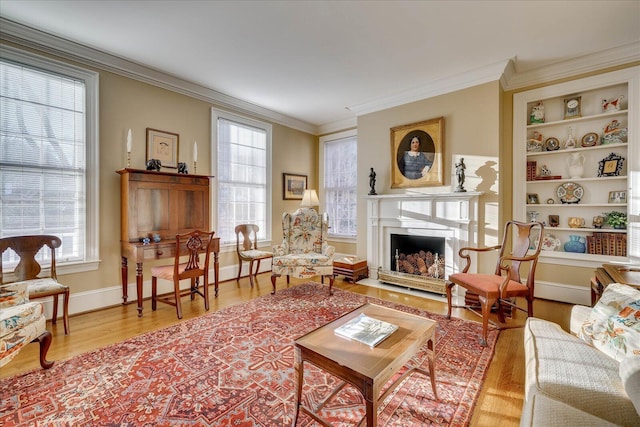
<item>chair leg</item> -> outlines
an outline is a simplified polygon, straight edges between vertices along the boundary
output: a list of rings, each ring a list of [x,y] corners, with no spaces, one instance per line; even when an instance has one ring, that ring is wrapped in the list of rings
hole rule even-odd
[[[157,308],[157,277],[153,276],[152,277],[152,311],[155,311]]]
[[[205,311],[209,311],[209,290],[208,275],[206,274],[202,277],[204,277],[204,282],[203,291],[205,303]]]
[[[496,302],[496,299],[487,298],[483,296],[479,296],[479,300],[481,305],[482,319],[482,337],[480,341],[480,345],[485,346],[487,345],[488,327],[489,318],[493,304]]]
[[[250,285],[252,289],[254,286],[253,272],[253,268],[254,260],[251,260],[249,264],[249,275]]]
[[[195,299],[195,295],[199,286],[199,278],[191,278],[190,291],[190,299],[193,301]]]
[[[446,282],[446,287],[445,287],[447,299],[448,308],[447,315],[447,319],[451,319],[452,305],[452,289],[455,283],[451,282]]]
[[[275,294],[276,290],[276,281],[277,277],[280,277],[281,275],[276,273],[272,273],[271,278],[272,286],[273,290],[272,290],[271,294]],[[287,278],[288,280],[288,275]]]
[[[178,279],[174,279],[174,294],[176,309],[178,319],[182,319],[183,315],[182,316],[181,301],[179,283]]]
[[[63,304],[63,321],[64,325],[65,335],[67,335],[70,333],[69,322],[69,317],[68,310],[69,304],[70,292],[69,288],[67,288],[64,295]]]
[[[40,363],[43,369],[48,369],[52,367],[54,363],[46,360],[46,355],[52,341],[52,336],[50,332],[45,330],[42,334],[33,340],[32,342],[37,341],[39,342],[40,349],[40,353],[39,357],[40,359]]]
[[[237,281],[239,281],[241,277],[242,265],[242,260],[240,259],[238,259],[238,270]]]
[[[330,275],[329,276],[329,295],[332,296],[333,294],[333,287],[335,276],[334,274]]]
[[[57,323],[58,311],[58,294],[54,294],[53,297],[53,309],[52,320],[52,324],[56,324]]]

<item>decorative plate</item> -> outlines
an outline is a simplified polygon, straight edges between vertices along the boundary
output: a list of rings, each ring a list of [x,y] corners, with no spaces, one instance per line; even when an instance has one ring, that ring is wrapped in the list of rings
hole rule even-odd
[[[555,237],[554,235],[550,234],[545,234],[542,241],[542,250],[549,251],[555,251],[559,248],[561,244],[560,240]]]
[[[598,143],[599,136],[598,134],[594,132],[590,132],[583,136],[581,140],[581,145],[584,147],[589,147],[594,146]]]
[[[550,137],[545,140],[545,145],[546,151],[554,151],[559,149],[560,147],[560,143],[558,139],[554,137]]]
[[[584,190],[582,186],[576,183],[572,182],[567,182],[559,186],[556,190],[556,194],[562,203],[571,204],[575,203],[579,203],[584,194]]]

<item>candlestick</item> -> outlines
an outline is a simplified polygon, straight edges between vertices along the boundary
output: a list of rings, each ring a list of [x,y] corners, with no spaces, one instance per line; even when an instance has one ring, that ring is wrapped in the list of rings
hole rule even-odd
[[[127,152],[130,153],[132,148],[132,132],[130,128],[129,128],[127,136],[127,143],[126,148],[127,146]]]
[[[194,164],[197,160],[198,155],[197,146],[197,141],[194,141],[193,156],[193,158]]]
[[[196,167],[196,163],[198,162],[194,161],[194,173],[195,175],[197,170]]]

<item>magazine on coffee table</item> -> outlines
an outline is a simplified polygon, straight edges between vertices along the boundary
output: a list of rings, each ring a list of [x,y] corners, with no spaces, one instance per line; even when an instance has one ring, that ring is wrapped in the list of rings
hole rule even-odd
[[[368,345],[374,347],[398,329],[398,326],[382,320],[372,318],[361,313],[359,316],[335,329],[335,334],[341,337],[358,341]]]

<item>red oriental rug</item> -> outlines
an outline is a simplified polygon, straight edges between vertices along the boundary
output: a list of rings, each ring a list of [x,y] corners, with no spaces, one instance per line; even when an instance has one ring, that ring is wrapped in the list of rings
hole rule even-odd
[[[488,366],[493,355],[498,332],[490,330],[488,347],[477,345],[481,329],[480,323],[444,317],[421,310],[337,289],[333,297],[328,297],[326,285],[307,283],[196,318],[63,361],[57,361],[51,370],[37,370],[0,381],[0,426],[289,426],[294,414],[295,384],[293,340],[366,302],[379,304],[437,320],[436,373],[439,401],[434,400],[429,378],[417,373],[409,375],[379,407],[379,426],[468,425]],[[348,385],[320,413],[336,426],[352,426],[364,415],[363,397]],[[309,405],[324,400],[340,381],[306,364],[303,396]],[[428,368],[426,347],[409,362]],[[298,426],[317,426],[311,418],[301,415]]]

